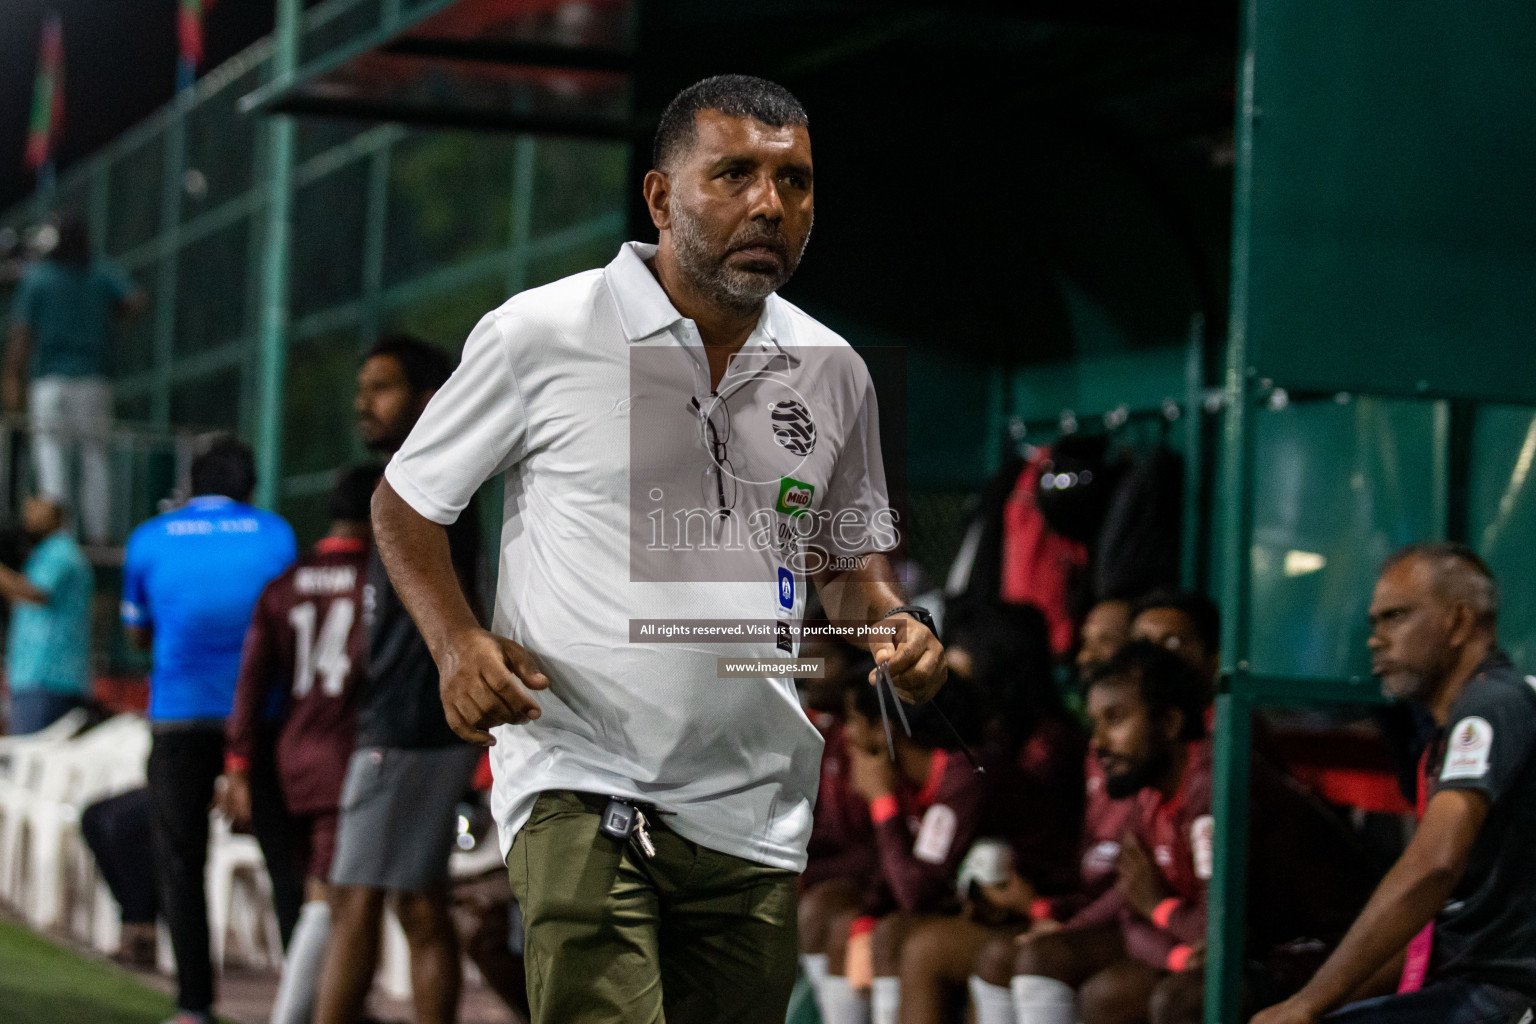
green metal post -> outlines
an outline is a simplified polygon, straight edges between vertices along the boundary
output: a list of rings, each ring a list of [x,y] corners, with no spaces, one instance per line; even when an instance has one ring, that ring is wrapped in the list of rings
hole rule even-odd
[[[363,344],[371,344],[379,332],[382,314],[381,296],[384,289],[384,255],[388,215],[390,166],[394,141],[386,139],[371,154],[369,161],[364,237],[363,294],[365,308],[360,326]]]
[[[1444,493],[1444,512],[1443,535],[1446,539],[1465,543],[1472,542],[1470,517],[1471,481],[1478,403],[1464,399],[1455,399],[1447,403],[1447,430],[1444,477],[1442,481]]]
[[[1209,882],[1206,991],[1204,1017],[1206,1024],[1238,1024],[1241,1004],[1248,838],[1247,822],[1249,798],[1251,723],[1254,706],[1240,680],[1234,680],[1234,690],[1217,696],[1215,712],[1215,771],[1212,804],[1216,825],[1212,876]]]
[[[527,287],[529,256],[529,243],[532,236],[532,220],[534,205],[534,191],[537,168],[537,140],[531,135],[519,135],[515,141],[512,170],[509,237],[512,257],[508,262],[505,284],[508,296],[519,293]]]
[[[1196,313],[1191,318],[1186,356],[1185,377],[1186,392],[1184,406],[1184,495],[1181,538],[1181,580],[1184,588],[1198,589],[1202,557],[1199,549],[1204,518],[1201,507],[1205,472],[1204,365],[1205,327],[1203,314]]]
[[[194,94],[193,90],[184,90],[173,99],[174,115],[166,120],[161,204],[160,237],[162,241],[154,291],[153,363],[155,378],[151,401],[151,420],[162,429],[169,426],[171,417],[170,402],[171,376],[174,354],[180,250],[181,203],[186,156],[186,121]]]
[[[289,115],[273,115],[268,121],[269,132],[266,217],[258,337],[258,375],[256,439],[257,471],[257,504],[274,509],[280,496],[287,335],[289,319],[289,277],[295,123]],[[296,71],[300,28],[301,0],[277,0],[273,81],[289,81]]]
[[[1431,403],[1432,427],[1432,494],[1431,523],[1432,535],[1439,539],[1448,539],[1449,535],[1451,488],[1451,406],[1449,401],[1439,400]]]
[[[1230,690],[1217,699],[1215,762],[1213,876],[1210,881],[1204,1019],[1207,1024],[1229,1024],[1238,1020],[1241,1001],[1247,863],[1248,781],[1252,706],[1247,691],[1253,501],[1254,440],[1249,393],[1248,311],[1253,184],[1253,152],[1256,27],[1258,0],[1245,0],[1239,70],[1240,103],[1236,128],[1237,154],[1234,185],[1231,303],[1224,385],[1225,399],[1221,455],[1223,468],[1221,588],[1223,669]]]

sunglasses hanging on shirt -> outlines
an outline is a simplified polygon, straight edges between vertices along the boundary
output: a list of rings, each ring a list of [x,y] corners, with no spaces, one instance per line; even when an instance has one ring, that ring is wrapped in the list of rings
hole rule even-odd
[[[885,735],[891,760],[896,762],[896,752],[887,707],[886,696],[887,690],[895,706],[898,718],[907,737],[912,737],[911,729],[903,707],[903,703],[893,681],[886,662],[876,665],[876,679],[875,683]],[[938,706],[931,701],[926,705],[941,720],[972,767],[975,774],[984,774],[984,769],[952,723]]]

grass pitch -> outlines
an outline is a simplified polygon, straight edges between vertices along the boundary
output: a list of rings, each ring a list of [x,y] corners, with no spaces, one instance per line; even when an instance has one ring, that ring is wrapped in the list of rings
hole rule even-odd
[[[127,973],[107,964],[94,962],[55,945],[14,922],[0,921],[0,1018],[10,1024],[159,1024],[175,1012],[174,1001],[168,996],[139,984]]]

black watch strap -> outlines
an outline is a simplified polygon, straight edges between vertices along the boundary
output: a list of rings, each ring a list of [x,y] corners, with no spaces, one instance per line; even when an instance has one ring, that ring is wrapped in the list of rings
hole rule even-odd
[[[898,606],[887,611],[882,618],[888,618],[900,614],[907,614],[918,621],[937,637],[938,633],[935,622],[932,615],[927,609],[920,606]]]

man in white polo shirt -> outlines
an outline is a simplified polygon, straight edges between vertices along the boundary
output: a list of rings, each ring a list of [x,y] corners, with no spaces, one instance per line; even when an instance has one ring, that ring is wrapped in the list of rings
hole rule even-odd
[[[908,702],[923,703],[944,683],[943,653],[925,611],[908,607],[885,558],[900,527],[887,502],[874,391],[867,368],[842,339],[775,294],[796,269],[813,224],[812,166],[806,112],[782,86],[746,76],[718,76],[684,90],[663,113],[644,190],[660,245],[626,244],[611,264],[519,295],[485,317],[469,337],[459,369],[437,394],[388,468],[373,505],[378,544],[393,581],[436,658],[447,719],[463,737],[496,747],[494,807],[514,889],[524,911],[530,1003],[535,1021],[781,1022],[796,969],[796,873],[804,867],[822,740],[802,711],[789,675],[725,676],[717,660],[767,661],[792,653],[807,580],[814,582],[831,619],[897,627],[899,635],[865,641]],[[451,569],[444,532],[483,481],[503,473],[507,497],[493,631],[479,629]]]

